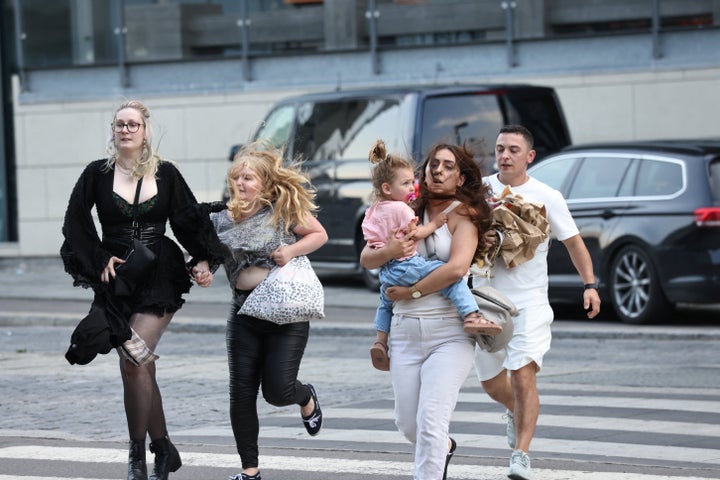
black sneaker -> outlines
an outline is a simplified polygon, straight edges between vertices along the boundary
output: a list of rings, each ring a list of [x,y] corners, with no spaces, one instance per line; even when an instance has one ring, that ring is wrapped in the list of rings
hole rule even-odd
[[[314,436],[318,434],[322,426],[322,413],[314,387],[310,384],[305,385],[310,389],[311,395],[314,402],[314,409],[310,416],[306,417],[302,416],[303,423],[309,435]]]
[[[233,475],[228,478],[228,480],[261,480],[260,471],[256,474],[251,476],[244,473]]]

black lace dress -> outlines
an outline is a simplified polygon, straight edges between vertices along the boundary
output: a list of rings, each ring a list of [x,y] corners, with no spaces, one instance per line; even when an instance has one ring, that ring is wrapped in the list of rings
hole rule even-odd
[[[97,160],[87,166],[76,183],[70,198],[63,225],[64,242],[60,250],[65,269],[74,278],[74,285],[94,289],[95,295],[93,306],[113,301],[112,284],[101,284],[100,276],[111,256],[122,257],[131,238],[118,238],[117,229],[130,226],[133,206],[113,192],[114,170],[105,170],[106,160]],[[169,221],[175,237],[195,260],[207,260],[214,267],[222,263],[224,253],[209,219],[209,211],[199,207],[193,194],[176,167],[171,162],[161,162],[156,177],[158,192],[155,196],[139,205],[138,214],[140,222],[163,227]],[[163,234],[147,245],[158,257],[157,267],[142,283],[137,285],[132,295],[121,299],[123,312],[131,314],[140,312],[160,315],[177,311],[184,302],[182,295],[190,291],[191,284],[183,253],[177,243]],[[103,231],[103,240],[99,237],[91,213],[94,206]],[[115,230],[114,236],[106,234]]]

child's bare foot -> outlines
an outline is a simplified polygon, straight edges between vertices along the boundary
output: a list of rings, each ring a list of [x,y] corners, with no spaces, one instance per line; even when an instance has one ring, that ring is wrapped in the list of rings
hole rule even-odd
[[[464,332],[473,335],[481,335],[496,336],[502,332],[502,328],[501,326],[489,321],[483,317],[480,313],[474,312],[465,317],[464,322]]]
[[[376,341],[370,349],[370,354],[372,363],[375,368],[382,371],[389,371],[390,367],[390,362],[388,352],[388,348],[386,344],[380,341]]]

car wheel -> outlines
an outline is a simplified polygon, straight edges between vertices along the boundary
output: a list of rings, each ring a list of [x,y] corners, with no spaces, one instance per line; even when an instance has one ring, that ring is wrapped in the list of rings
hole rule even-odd
[[[640,248],[636,246],[626,246],[621,249],[614,258],[611,266],[609,287],[613,306],[620,320],[626,323],[635,324],[654,323],[665,319],[671,310],[671,305],[666,299],[660,286],[658,278],[649,256]]]

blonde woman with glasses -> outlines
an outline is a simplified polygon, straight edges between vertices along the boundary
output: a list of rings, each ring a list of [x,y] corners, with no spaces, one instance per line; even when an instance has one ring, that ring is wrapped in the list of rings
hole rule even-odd
[[[176,243],[165,235],[168,219],[178,242],[198,261],[194,278],[200,286],[208,286],[212,279],[209,265],[219,265],[222,259],[219,253],[212,253],[214,230],[208,218],[191,217],[196,199],[175,165],[161,158],[153,149],[153,133],[150,110],[142,103],[134,100],[123,103],[114,113],[109,127],[108,158],[92,161],[82,173],[71,194],[62,230],[65,239],[61,251],[66,271],[74,278],[74,285],[93,289],[95,294],[89,314],[75,330],[66,357],[70,363],[87,364],[99,353],[107,353],[116,346],[120,355],[120,369],[124,390],[124,401],[130,440],[127,480],[148,480],[145,443],[149,435],[150,449],[155,455],[151,480],[165,480],[182,465],[178,451],[168,438],[162,400],[156,378],[155,350],[164,331],[184,301],[182,295],[190,291],[191,281],[182,251]],[[133,238],[140,240],[157,257],[154,265],[140,280],[122,283],[124,258]],[[147,355],[139,359],[128,354],[127,343],[131,339],[142,346]],[[91,213],[95,206],[102,230],[102,238],[98,235]]]

